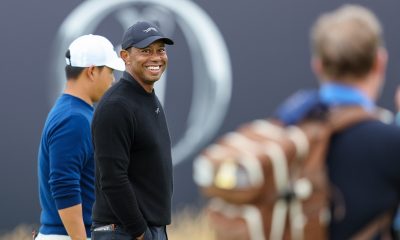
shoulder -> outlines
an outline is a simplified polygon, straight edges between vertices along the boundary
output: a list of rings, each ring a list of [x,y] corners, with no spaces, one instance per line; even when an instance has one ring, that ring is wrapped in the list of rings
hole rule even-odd
[[[364,121],[358,124],[343,131],[343,135],[344,135],[350,138],[355,138],[359,141],[365,142],[376,143],[380,145],[384,145],[384,143],[391,144],[397,144],[400,148],[400,127],[390,124],[386,124],[380,121],[376,120],[367,120],[369,121]]]
[[[380,169],[380,171],[387,170],[386,168],[398,168],[400,163],[398,159],[400,155],[400,128],[393,125],[388,125],[379,121],[373,120],[369,120],[357,124],[340,132],[333,135],[329,147],[328,163],[333,166],[332,171],[335,169],[350,165],[355,166],[360,170],[361,168],[365,169],[372,168]]]
[[[91,123],[89,119],[84,114],[75,112],[71,112],[71,113],[64,117],[60,122],[59,126],[59,130],[63,130],[65,132],[70,134],[71,135],[82,135],[86,134],[91,131],[90,130],[90,125]]]
[[[47,128],[58,128],[66,126],[74,127],[75,126],[85,126],[90,125],[92,112],[88,112],[72,107],[68,108],[58,109],[54,109],[49,113],[47,121]]]
[[[66,124],[79,127],[79,126],[81,127],[90,125],[90,119],[84,114],[79,111],[73,111],[67,116],[66,116],[64,120]]]
[[[108,115],[116,115],[114,114],[121,115],[128,115],[132,112],[132,108],[130,104],[125,101],[124,99],[116,98],[110,98],[108,99],[102,99],[102,100],[96,108],[95,111],[95,118],[98,118],[99,116]]]
[[[360,128],[357,130],[361,131],[365,131],[364,132],[377,134],[381,133],[383,134],[398,135],[399,132],[400,134],[400,127],[397,126],[393,124],[387,124],[381,121],[377,120],[367,120],[369,121],[364,121],[359,124],[356,125],[355,128]]]
[[[50,142],[80,142],[85,139],[87,139],[90,134],[90,122],[87,117],[82,114],[76,113],[71,114],[66,114],[56,122],[55,122],[47,129],[49,130],[48,135]]]
[[[127,89],[127,88],[124,83],[120,81],[110,88],[106,93],[101,99],[97,106],[95,111],[102,111],[111,107],[123,108],[128,109],[130,110],[135,109],[138,104],[137,101],[138,96],[137,98],[135,91],[132,91],[132,89]]]
[[[92,130],[96,130],[98,128],[102,129],[103,128],[118,128],[131,125],[135,123],[134,108],[124,100],[116,98],[107,99],[99,104],[95,110],[95,111],[92,123]]]
[[[53,116],[53,117],[64,118],[68,118],[69,116],[76,115],[80,115],[87,118],[90,118],[93,113],[93,107],[91,106],[83,100],[76,97],[65,94],[64,95],[60,97],[58,101],[55,104],[49,114]]]

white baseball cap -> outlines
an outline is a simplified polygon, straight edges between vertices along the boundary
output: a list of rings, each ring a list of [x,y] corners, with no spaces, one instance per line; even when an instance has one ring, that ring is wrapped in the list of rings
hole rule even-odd
[[[74,67],[106,66],[116,70],[123,71],[125,70],[125,65],[122,59],[118,57],[118,56],[114,50],[112,43],[106,38],[102,36],[89,34],[90,35],[84,35],[79,37],[72,42],[69,47],[69,56],[67,53],[66,62],[67,64]]]

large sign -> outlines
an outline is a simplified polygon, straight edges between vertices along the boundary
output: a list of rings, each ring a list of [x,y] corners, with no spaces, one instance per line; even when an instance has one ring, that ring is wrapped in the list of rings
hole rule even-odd
[[[64,72],[65,63],[64,54],[69,45],[77,36],[93,33],[106,17],[115,17],[124,30],[138,20],[144,19],[152,21],[157,21],[162,29],[167,35],[172,36],[176,24],[180,28],[189,46],[193,70],[193,91],[186,129],[183,135],[173,147],[173,162],[175,166],[185,160],[192,154],[199,150],[215,135],[224,119],[230,101],[232,80],[231,66],[228,51],[223,38],[216,25],[203,9],[193,2],[188,0],[102,0],[88,0],[79,5],[63,22],[56,36],[51,62],[53,65],[50,79],[57,79],[56,84],[51,87],[50,102],[52,103],[62,90],[65,81]],[[165,98],[165,84],[168,84],[166,72],[160,82],[156,84],[156,90],[161,102]]]

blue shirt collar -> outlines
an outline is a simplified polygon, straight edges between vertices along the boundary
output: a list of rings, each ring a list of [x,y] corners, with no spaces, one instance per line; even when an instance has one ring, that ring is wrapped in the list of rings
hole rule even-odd
[[[336,83],[328,82],[330,83],[325,83],[321,86],[319,90],[319,94],[321,101],[329,106],[350,105],[358,105],[362,106],[365,110],[369,111],[373,111],[375,107],[375,103],[359,90],[355,88],[348,85]]]

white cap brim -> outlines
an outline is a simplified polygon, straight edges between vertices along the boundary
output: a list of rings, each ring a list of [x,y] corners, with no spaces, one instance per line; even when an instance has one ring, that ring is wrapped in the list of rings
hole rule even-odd
[[[125,65],[124,61],[115,54],[115,59],[114,57],[108,60],[110,61],[106,63],[105,66],[109,67],[115,70],[121,71],[125,71]]]

